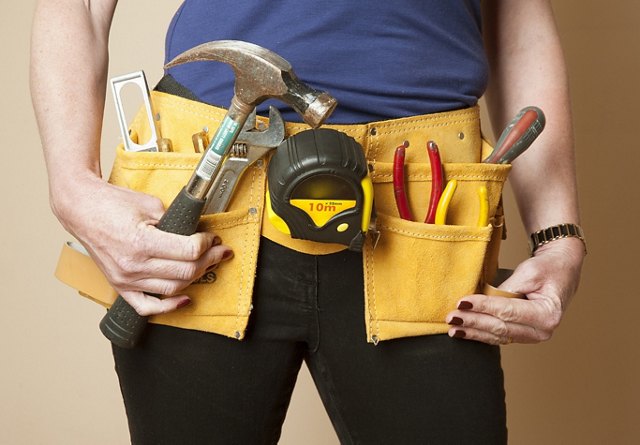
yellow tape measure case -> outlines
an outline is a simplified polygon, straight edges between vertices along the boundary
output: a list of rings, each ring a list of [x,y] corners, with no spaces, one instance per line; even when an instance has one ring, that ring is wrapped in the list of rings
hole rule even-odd
[[[362,147],[352,138],[341,132],[330,129],[315,129],[301,132],[285,140],[278,148],[270,162],[268,173],[267,211],[270,222],[279,230],[294,238],[347,245],[352,250],[361,251],[369,224],[373,202],[373,189]]]

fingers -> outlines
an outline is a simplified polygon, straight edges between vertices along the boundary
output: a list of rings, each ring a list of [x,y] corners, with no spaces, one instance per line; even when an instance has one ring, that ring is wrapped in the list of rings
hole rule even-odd
[[[159,278],[192,281],[204,274],[207,269],[222,262],[230,259],[233,255],[233,251],[228,247],[224,245],[216,245],[205,251],[199,258],[194,261],[180,261],[168,259],[155,259],[150,261],[146,264],[140,265],[141,274],[148,275],[152,271],[154,277]]]
[[[139,265],[137,271],[131,271],[133,276],[127,278],[129,288],[162,295],[174,295],[181,291],[188,286],[195,280],[203,275],[214,266],[233,258],[233,251],[225,245],[219,245],[211,248],[195,261],[182,261],[159,259],[155,259]]]
[[[506,345],[514,342],[521,343],[536,343],[544,340],[533,327],[513,322],[506,322],[491,316],[484,314],[476,314],[471,317],[469,313],[455,312],[447,316],[447,323],[452,326],[448,333],[452,338],[463,338],[469,340],[473,340],[495,345]]]
[[[209,238],[213,245],[200,256],[193,261],[182,261],[162,259],[151,260],[135,272],[143,277],[126,284],[145,291],[135,290],[120,291],[120,295],[125,299],[140,316],[147,316],[171,312],[190,304],[192,300],[186,295],[175,295],[190,284],[212,267],[233,257],[233,252],[229,247],[222,245],[219,237],[204,237],[205,241]],[[170,297],[160,298],[150,295],[145,292],[161,295],[174,295]]]
[[[507,344],[512,342],[527,343],[536,343],[550,339],[560,321],[561,311],[553,306],[547,299],[539,299],[534,301],[482,295],[470,295],[459,302],[458,310],[449,313],[445,321],[453,327],[448,331],[451,337],[468,339],[493,344]]]
[[[163,258],[181,261],[194,261],[201,257],[205,252],[213,246],[221,244],[221,239],[214,234],[207,232],[198,232],[189,236],[178,235],[161,231],[150,225],[144,224],[144,227],[139,227],[138,235],[134,241],[136,250],[145,254],[150,258]]]
[[[191,302],[190,298],[185,295],[171,297],[161,299],[141,292],[133,291],[123,292],[120,294],[134,310],[141,316],[149,316],[171,312],[183,307],[188,306]]]
[[[113,285],[119,292],[126,291],[140,291],[162,295],[174,295],[181,291],[207,272],[210,268],[233,258],[233,252],[228,246],[221,244],[218,237],[216,244],[204,252],[200,257],[193,261],[182,261],[160,258],[154,258],[143,261],[129,261],[125,267],[121,267],[118,273],[112,275],[111,280]]]
[[[84,200],[69,208],[61,220],[67,229],[80,240],[114,289],[124,296],[128,292],[143,292],[174,296],[196,279],[203,275],[209,267],[231,258],[233,254],[229,246],[223,245],[219,237],[212,233],[197,233],[190,236],[184,236],[161,231],[154,226],[164,213],[162,201],[156,197],[109,184],[103,181],[94,181],[85,186],[93,193],[86,192],[80,197],[91,196],[91,200]],[[154,304],[153,312],[170,310],[180,301],[164,300],[160,303],[148,296],[134,297],[137,304]],[[140,303],[145,300],[152,303]]]

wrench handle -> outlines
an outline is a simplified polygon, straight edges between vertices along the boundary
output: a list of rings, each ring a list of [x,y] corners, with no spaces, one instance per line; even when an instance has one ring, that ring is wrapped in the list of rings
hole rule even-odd
[[[100,322],[100,328],[105,337],[117,346],[129,349],[135,347],[143,333],[149,317],[140,315],[119,295],[114,303]],[[193,197],[183,188],[171,204],[156,227],[165,232],[188,236],[196,232],[200,216],[203,212],[206,200]]]

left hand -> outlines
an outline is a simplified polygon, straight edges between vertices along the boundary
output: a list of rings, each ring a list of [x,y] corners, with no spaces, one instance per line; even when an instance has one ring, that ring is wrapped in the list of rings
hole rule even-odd
[[[458,308],[447,315],[446,320],[452,327],[447,334],[452,337],[478,341],[490,344],[533,343],[549,340],[560,322],[570,300],[577,290],[584,256],[584,247],[581,241],[575,238],[565,238],[542,246],[535,252],[535,256],[524,261],[517,267],[512,276],[500,285],[500,289],[525,294],[527,299],[520,299],[490,296],[478,294],[466,296],[459,301]]]

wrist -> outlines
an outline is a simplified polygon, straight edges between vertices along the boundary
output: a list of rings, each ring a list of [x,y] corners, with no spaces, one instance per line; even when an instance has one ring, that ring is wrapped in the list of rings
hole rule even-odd
[[[564,238],[560,238],[551,242],[542,245],[536,249],[532,256],[536,256],[555,253],[561,254],[566,258],[574,258],[582,263],[582,261],[586,255],[586,249],[584,241],[576,237],[566,237]]]
[[[49,200],[52,211],[57,218],[63,223],[67,219],[74,209],[82,206],[83,199],[94,199],[96,188],[105,184],[103,179],[93,171],[88,170],[75,173],[68,173],[57,178],[51,178],[49,186]]]
[[[532,255],[541,248],[550,244],[555,243],[561,240],[570,239],[579,241],[584,254],[586,254],[586,244],[582,227],[580,225],[571,223],[564,223],[548,227],[544,229],[531,233],[529,237],[529,246]]]

